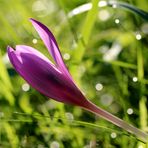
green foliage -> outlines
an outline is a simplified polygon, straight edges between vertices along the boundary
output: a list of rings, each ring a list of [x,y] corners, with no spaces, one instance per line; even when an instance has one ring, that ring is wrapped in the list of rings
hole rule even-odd
[[[54,0],[0,0],[0,24],[1,28],[0,33],[0,147],[22,147],[27,148],[38,147],[83,148],[92,147],[113,148],[117,147],[126,148],[128,147],[133,148],[140,146],[146,147],[146,145],[131,135],[102,119],[77,107],[63,104],[44,97],[35,90],[27,85],[25,81],[15,72],[6,56],[7,54],[6,48],[8,44],[14,47],[17,44],[24,44],[32,46],[42,52],[52,60],[40,39],[29,22],[30,17],[37,19],[47,25],[52,31],[56,38],[64,58],[67,53],[70,55],[70,59],[63,58],[76,83],[84,93],[86,97],[99,106],[141,129],[146,132],[148,131],[147,113],[148,79],[148,37],[147,39],[148,31],[147,12],[146,12],[148,4],[147,0],[132,0],[120,1],[120,7],[115,7],[110,4],[104,7],[97,7],[98,0],[84,0],[80,1],[76,0]],[[92,8],[82,13],[69,17],[69,13],[76,8],[92,1]]]

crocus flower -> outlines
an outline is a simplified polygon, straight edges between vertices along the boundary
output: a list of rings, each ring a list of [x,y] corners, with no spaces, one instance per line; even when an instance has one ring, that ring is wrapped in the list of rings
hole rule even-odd
[[[16,70],[31,86],[44,95],[57,101],[59,101],[68,104],[76,105],[97,115],[118,126],[135,135],[140,138],[144,141],[146,142],[148,137],[148,135],[135,127],[129,124],[97,106],[86,99],[79,89],[75,84],[65,65],[58,46],[56,41],[53,35],[49,29],[46,26],[39,22],[33,19],[29,19],[43,41],[53,59],[55,63],[54,65],[47,57],[46,57],[41,53],[35,49],[29,46],[23,45],[17,45],[15,49],[9,46],[7,48],[10,61]]]

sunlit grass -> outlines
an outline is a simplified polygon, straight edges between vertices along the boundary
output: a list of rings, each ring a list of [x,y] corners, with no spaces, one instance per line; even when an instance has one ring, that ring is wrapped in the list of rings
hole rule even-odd
[[[148,61],[147,47],[148,43],[147,32],[148,25],[147,20],[147,12],[139,11],[139,9],[148,11],[148,4],[147,0],[136,1],[128,0],[122,2],[132,5],[134,9],[124,9],[107,6],[101,8],[97,6],[98,0],[84,0],[80,1],[56,0],[57,1],[47,0],[39,1],[33,0],[29,1],[25,0],[0,1],[0,24],[1,28],[0,35],[0,147],[10,147],[14,148],[19,147],[58,147],[62,148],[66,147],[71,148],[82,147],[101,147],[106,148],[110,147],[133,148],[142,146],[146,148],[146,145],[128,133],[101,119],[77,107],[62,104],[46,98],[30,87],[25,92],[22,86],[26,83],[14,70],[6,57],[6,49],[7,45],[26,44],[34,47],[41,51],[48,56],[49,56],[42,42],[34,31],[28,19],[31,17],[40,20],[50,28],[56,37],[63,55],[68,52],[69,56],[65,61],[74,79],[87,98],[99,106],[121,118],[146,132],[148,131],[147,119],[148,73],[147,65]],[[69,18],[68,14],[73,10],[92,1],[92,9]],[[96,84],[101,84],[102,89],[96,89]],[[132,109],[133,113],[129,114],[128,109]],[[70,119],[66,119],[68,114]],[[101,17],[103,14],[108,16]],[[36,43],[32,40],[36,39]]]

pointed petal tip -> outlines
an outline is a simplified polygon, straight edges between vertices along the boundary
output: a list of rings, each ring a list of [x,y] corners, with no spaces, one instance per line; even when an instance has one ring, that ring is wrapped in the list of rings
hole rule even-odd
[[[36,20],[32,18],[31,18],[28,18],[30,19],[28,20],[32,22]]]
[[[8,45],[7,47],[7,51],[8,53],[13,52],[14,52],[14,49]]]
[[[8,45],[7,48],[7,54],[9,58],[10,63],[12,63],[12,65],[16,65],[14,63],[14,59],[13,59],[15,54],[15,50],[11,47]]]
[[[41,29],[39,28],[46,28],[42,23],[32,18],[29,19],[33,26],[36,30],[37,32]]]
[[[38,33],[40,37],[43,41],[48,50],[56,63],[62,72],[66,74],[65,75],[69,77],[69,79],[71,79],[73,81],[68,71],[66,66],[65,65],[60,52],[59,49],[58,45],[54,36],[48,27],[43,24],[40,22],[32,18],[30,18],[30,20],[33,26]]]
[[[33,24],[35,23],[38,24],[41,23],[36,20],[32,18],[29,18],[29,21]]]

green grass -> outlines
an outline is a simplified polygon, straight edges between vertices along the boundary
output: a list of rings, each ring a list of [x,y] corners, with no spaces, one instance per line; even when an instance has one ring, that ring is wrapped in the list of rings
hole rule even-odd
[[[0,147],[10,147],[14,148],[19,147],[51,147],[56,144],[63,148],[83,148],[89,145],[94,145],[91,147],[112,148],[118,147],[125,148],[135,148],[141,145],[145,148],[148,146],[132,135],[126,132],[106,121],[100,118],[96,117],[92,114],[83,110],[78,107],[63,104],[47,98],[42,95],[31,87],[27,92],[22,90],[22,86],[25,82],[15,71],[9,62],[6,57],[7,51],[6,49],[8,45],[15,47],[16,44],[23,44],[35,47],[49,57],[49,55],[40,39],[37,35],[28,19],[32,17],[46,24],[52,31],[56,38],[63,56],[66,52],[70,54],[70,60],[64,60],[68,68],[76,83],[79,87],[92,102],[122,119],[148,133],[147,103],[148,89],[148,51],[148,41],[146,28],[148,24],[146,19],[147,17],[147,8],[148,4],[147,0],[132,0],[120,1],[134,6],[126,9],[116,8],[109,6],[98,8],[97,4],[99,0],[84,0],[80,1],[72,0],[58,0],[54,1],[50,0],[39,1],[33,0],[16,0],[4,0],[0,2],[0,24],[1,28],[0,33]],[[68,13],[79,6],[87,3],[92,1],[92,9],[83,13],[74,16],[69,19]],[[114,47],[122,49],[112,60],[105,60],[104,55],[111,52]],[[104,87],[99,91],[95,88],[97,83],[101,83]],[[142,38],[139,40],[136,39],[136,33],[140,33]],[[100,15],[107,14],[106,20],[102,20]],[[134,111],[131,115],[127,113],[129,108]],[[32,39],[37,39],[37,44],[32,43]],[[119,19],[120,23],[116,24],[114,19]],[[70,115],[71,120],[66,117]],[[139,12],[139,9],[146,11]],[[115,137],[111,136],[114,132]]]

